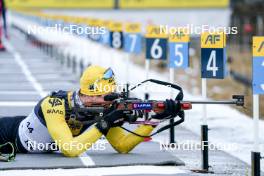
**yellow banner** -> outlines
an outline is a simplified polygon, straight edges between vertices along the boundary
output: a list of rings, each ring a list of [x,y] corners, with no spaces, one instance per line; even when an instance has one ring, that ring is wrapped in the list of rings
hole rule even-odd
[[[102,26],[102,20],[93,18],[93,19],[88,20],[89,26],[99,27]]]
[[[88,20],[90,19],[87,17],[79,17],[78,19],[78,23],[81,24],[86,25]]]
[[[110,31],[114,31],[121,32],[123,30],[123,26],[121,22],[111,22],[109,26]]]
[[[219,33],[211,34],[207,32],[201,35],[201,48],[224,48],[226,45],[226,34],[225,36],[224,32]]]
[[[229,0],[120,0],[120,8],[141,8],[139,9],[148,8],[227,8],[229,5]]]
[[[253,50],[253,56],[264,56],[264,36],[254,36],[253,39],[252,52]]]
[[[230,0],[119,0],[119,8],[125,8],[129,9],[138,8],[142,9],[147,8],[228,8]],[[47,0],[43,1],[39,0],[6,0],[7,6],[10,8],[17,8],[15,9],[24,8],[104,8],[108,9],[110,8],[114,8],[115,4],[115,0]]]
[[[146,35],[144,35],[148,38],[167,38],[168,36],[164,30],[163,30],[158,26],[148,26],[147,29]]]
[[[9,8],[17,8],[15,9],[24,8],[107,8],[105,9],[113,8],[114,6],[114,0],[6,0],[6,3]]]
[[[110,27],[111,21],[109,20],[102,20],[102,27],[104,27],[108,29],[110,29]]]
[[[83,17],[70,17],[70,19],[72,23],[81,24],[86,24],[86,21],[87,19]]]
[[[141,31],[141,25],[138,23],[127,23],[125,26],[125,32],[130,33],[140,33]]]
[[[179,31],[175,31],[174,33],[169,34],[169,42],[188,42],[190,41],[190,37],[187,30],[177,30]]]

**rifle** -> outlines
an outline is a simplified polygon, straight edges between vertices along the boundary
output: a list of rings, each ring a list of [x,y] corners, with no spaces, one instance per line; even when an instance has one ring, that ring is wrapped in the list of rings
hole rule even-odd
[[[184,111],[192,109],[192,104],[229,104],[239,106],[244,106],[244,95],[233,95],[232,100],[214,101],[183,101],[184,94],[182,88],[179,86],[171,83],[153,79],[149,79],[140,83],[132,88],[128,90],[124,90],[120,93],[113,93],[108,95],[104,97],[105,101],[112,101],[112,108],[119,110],[122,110],[125,115],[129,115],[133,113],[133,111],[145,111],[145,119],[140,121],[136,119],[131,119],[130,116],[126,116],[125,122],[132,124],[142,124],[156,126],[161,122],[163,122],[173,118],[179,117],[179,119],[173,123],[164,126],[159,129],[154,133],[149,136],[143,136],[135,133],[123,127],[120,127],[127,131],[141,137],[150,137],[167,129],[174,126],[181,124],[184,120]],[[154,122],[149,119],[148,113],[152,111],[156,113],[161,113],[165,108],[165,101],[151,100],[143,100],[141,99],[128,97],[129,92],[127,91],[132,91],[146,82],[150,82],[161,85],[165,86],[169,86],[170,88],[178,90],[179,92],[175,99],[175,101],[179,102],[181,109],[179,113],[174,117],[170,116],[164,119],[159,122]],[[96,106],[94,107],[89,107],[78,109],[78,111],[87,112],[92,113],[95,118],[92,122],[93,123],[103,118],[104,114],[105,108],[104,106]]]

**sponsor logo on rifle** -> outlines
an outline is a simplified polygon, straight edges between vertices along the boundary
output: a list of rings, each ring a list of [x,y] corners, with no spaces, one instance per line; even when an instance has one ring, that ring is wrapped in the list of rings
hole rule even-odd
[[[62,105],[62,101],[61,100],[57,98],[52,98],[54,99],[49,99],[49,102],[53,108],[54,107],[57,106]]]
[[[48,112],[46,113],[51,114],[49,113],[54,114],[63,114],[63,111],[61,110],[50,109],[46,111]]]
[[[133,105],[133,109],[150,110],[152,109],[152,103],[134,103]]]

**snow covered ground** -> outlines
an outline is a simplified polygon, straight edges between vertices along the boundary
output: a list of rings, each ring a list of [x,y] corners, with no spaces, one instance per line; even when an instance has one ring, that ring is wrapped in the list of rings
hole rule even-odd
[[[127,79],[132,84],[145,80],[145,72],[143,68],[128,61],[126,61],[127,57],[126,53],[108,48],[83,38],[74,36],[67,34],[58,34],[51,32],[46,32],[41,35],[37,35],[44,41],[57,44],[67,44],[59,46],[65,54],[69,53],[76,56],[78,60],[82,58],[87,63],[91,62],[91,63],[113,68],[117,76],[118,82],[121,84],[125,84]],[[208,124],[210,129],[209,134],[209,138],[210,142],[214,143],[231,144],[235,146],[234,148],[225,151],[250,164],[250,154],[253,144],[253,120],[245,115],[239,112],[231,107],[223,105],[208,105]],[[186,119],[183,126],[200,135],[200,126],[202,114],[202,107],[199,105],[194,105],[192,110],[186,112]],[[170,97],[170,91],[165,88],[158,88],[158,92],[154,93],[150,92],[150,99],[164,99],[164,97]],[[27,30],[28,25],[36,25],[24,19],[16,17],[12,17],[13,23]],[[163,74],[152,71],[149,74],[149,78],[160,79],[158,80],[168,81],[168,77],[169,73]],[[260,130],[260,149],[263,154],[264,151],[264,130]],[[185,100],[200,100],[202,97],[192,95],[185,91]],[[260,129],[264,129],[264,121],[259,121]],[[165,140],[158,137],[153,140],[163,141]],[[143,93],[139,91],[137,94],[142,97]],[[264,170],[264,166],[262,164],[262,170]],[[127,77],[126,73],[130,73]]]
[[[93,168],[89,168],[89,170],[85,169],[69,169],[65,170],[61,169],[41,170],[27,170],[23,171],[23,175],[32,176],[52,176],[50,175],[59,176],[91,176],[112,175],[112,174],[119,175],[131,175],[140,173],[141,174],[164,174],[169,175],[184,174],[188,173],[188,171],[185,171],[172,166],[121,166],[119,167],[107,167]],[[15,170],[11,171],[5,171],[1,172],[6,176],[21,176],[21,173]]]

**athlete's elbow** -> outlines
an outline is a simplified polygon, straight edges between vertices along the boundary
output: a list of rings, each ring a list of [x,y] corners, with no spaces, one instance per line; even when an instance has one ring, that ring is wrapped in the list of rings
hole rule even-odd
[[[127,154],[132,150],[119,150],[118,153],[123,154]]]
[[[127,146],[123,145],[119,145],[116,149],[117,152],[121,154],[127,154],[134,148],[130,148]]]
[[[79,151],[71,150],[63,150],[62,152],[64,156],[69,157],[78,157],[81,153]]]

